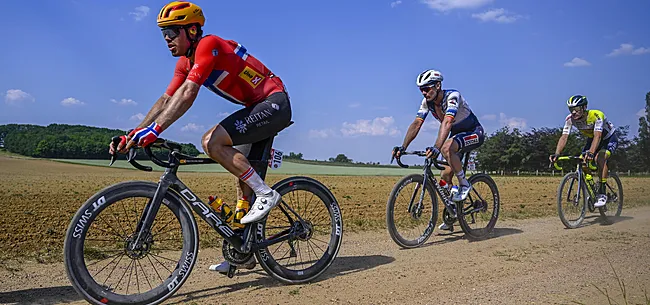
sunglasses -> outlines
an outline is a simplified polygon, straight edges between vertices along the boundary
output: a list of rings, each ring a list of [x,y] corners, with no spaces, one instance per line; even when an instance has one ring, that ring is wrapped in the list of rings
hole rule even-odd
[[[422,86],[424,87],[419,87],[420,91],[423,92],[427,93],[432,90],[434,86]]]
[[[166,27],[161,29],[161,30],[163,37],[168,37],[173,40],[175,38],[179,35],[182,28],[183,27],[177,26],[169,26],[171,27]]]

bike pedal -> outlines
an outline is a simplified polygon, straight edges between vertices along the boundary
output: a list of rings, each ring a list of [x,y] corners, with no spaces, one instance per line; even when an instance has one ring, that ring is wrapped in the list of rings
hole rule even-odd
[[[236,272],[236,267],[233,265],[231,265],[228,270],[227,275],[229,278],[233,278],[234,276],[235,270]]]

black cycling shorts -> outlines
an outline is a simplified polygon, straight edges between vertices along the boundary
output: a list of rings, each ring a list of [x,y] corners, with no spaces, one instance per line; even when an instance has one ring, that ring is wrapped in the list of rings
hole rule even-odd
[[[273,136],[288,126],[292,115],[291,107],[288,95],[284,92],[278,92],[272,94],[267,98],[261,102],[237,111],[224,119],[219,123],[227,132],[230,136],[234,145],[248,144],[257,142]]]

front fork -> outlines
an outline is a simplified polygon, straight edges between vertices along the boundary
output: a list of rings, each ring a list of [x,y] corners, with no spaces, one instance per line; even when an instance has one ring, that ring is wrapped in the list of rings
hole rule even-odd
[[[145,206],[142,214],[135,231],[136,237],[129,246],[130,250],[134,251],[142,248],[142,243],[148,239],[156,216],[163,200],[171,183],[166,179],[166,175],[163,175],[160,180],[155,193],[151,201],[148,202]]]

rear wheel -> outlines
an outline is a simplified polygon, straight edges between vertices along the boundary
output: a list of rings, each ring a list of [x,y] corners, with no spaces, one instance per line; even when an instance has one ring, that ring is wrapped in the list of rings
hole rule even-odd
[[[198,246],[198,234],[196,222],[190,210],[174,192],[168,192],[164,197],[151,229],[139,248],[134,249],[134,241],[137,235],[136,228],[146,205],[152,200],[157,188],[156,184],[149,182],[132,181],[117,184],[100,191],[83,204],[73,218],[68,228],[64,244],[64,258],[67,275],[75,290],[89,302],[95,304],[158,304],[174,294],[187,279],[196,261]]]
[[[273,188],[282,196],[282,200],[262,221],[257,223],[255,233],[258,242],[282,237],[297,231],[303,233],[284,241],[262,248],[255,252],[257,260],[266,272],[279,281],[289,284],[300,284],[313,280],[327,270],[336,258],[342,242],[342,235],[343,227],[341,210],[333,194],[321,183],[311,178],[305,177],[291,177],[277,183]]]
[[[472,184],[472,189],[467,197],[464,201],[456,203],[458,207],[458,217],[459,223],[463,231],[471,238],[481,238],[486,236],[493,230],[498,218],[500,206],[500,199],[497,185],[491,177],[485,174],[476,174],[471,176],[468,180]]]
[[[616,217],[620,216],[622,211],[623,205],[623,188],[620,179],[616,173],[610,172],[607,179],[606,186],[607,202],[605,206],[599,207],[599,211],[602,217],[604,217],[608,222],[607,217]]]

